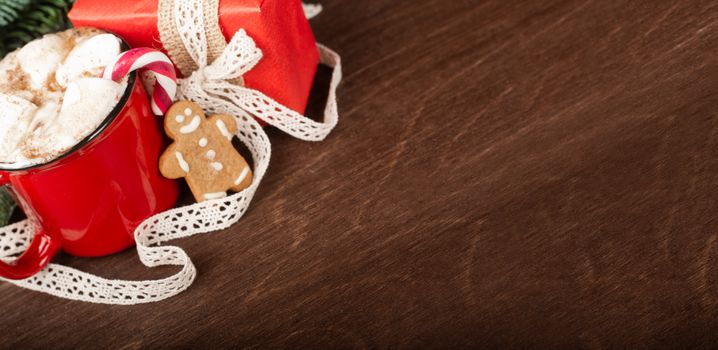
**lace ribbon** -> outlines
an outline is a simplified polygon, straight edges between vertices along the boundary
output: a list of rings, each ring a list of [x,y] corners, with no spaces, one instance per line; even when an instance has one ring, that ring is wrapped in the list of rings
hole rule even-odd
[[[243,29],[238,31],[223,51],[212,63],[208,64],[208,52],[202,8],[207,4],[201,0],[174,0],[174,10],[177,15],[177,30],[184,46],[194,61],[198,69],[179,83],[179,98],[194,100],[209,112],[235,116],[238,128],[237,138],[248,147],[255,164],[253,183],[243,191],[221,199],[207,201],[169,210],[147,219],[133,232],[140,261],[148,267],[171,265],[181,266],[181,270],[172,276],[157,280],[134,281],[106,279],[59,264],[51,264],[35,276],[22,280],[9,282],[22,287],[69,299],[95,303],[127,305],[154,302],[177,295],[191,285],[196,275],[196,270],[186,252],[180,247],[162,244],[171,240],[228,228],[239,220],[246,211],[268,167],[271,155],[271,146],[268,136],[252,115],[299,139],[311,141],[322,141],[331,131],[338,121],[336,90],[342,78],[340,58],[336,53],[318,44],[321,62],[334,68],[323,122],[316,122],[278,103],[260,92],[231,83],[254,67],[263,55]],[[0,229],[0,259],[11,260],[28,245],[34,232],[31,221],[26,220]]]
[[[305,15],[307,19],[311,19],[315,17],[321,13],[323,9],[321,5],[322,4],[308,4],[304,3],[302,4]]]

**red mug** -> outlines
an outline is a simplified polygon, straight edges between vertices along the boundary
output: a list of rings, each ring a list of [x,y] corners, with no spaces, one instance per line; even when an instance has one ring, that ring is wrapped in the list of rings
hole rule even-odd
[[[158,161],[165,144],[159,118],[153,115],[144,89],[134,73],[128,77],[128,86],[118,104],[95,131],[63,155],[47,163],[19,169],[9,169],[0,164],[0,185],[9,185],[16,200],[30,220],[34,220],[38,229],[29,247],[18,259],[10,263],[0,262],[0,277],[11,279],[28,278],[40,271],[59,250],[76,256],[89,257],[103,256],[118,252],[134,245],[133,230],[144,220],[152,215],[173,207],[178,197],[177,182],[162,177],[158,169]]]

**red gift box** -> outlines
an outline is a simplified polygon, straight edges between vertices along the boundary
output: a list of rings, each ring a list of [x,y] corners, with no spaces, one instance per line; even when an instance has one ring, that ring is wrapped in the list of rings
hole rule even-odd
[[[219,4],[219,23],[226,40],[229,41],[235,32],[242,28],[252,37],[263,53],[263,58],[255,67],[244,76],[245,86],[258,90],[288,107],[300,113],[304,112],[319,60],[319,56],[314,37],[301,5],[301,0],[222,0]],[[94,27],[115,33],[124,39],[131,47],[152,47],[163,50],[157,26],[158,1],[116,0],[109,1],[87,0],[77,0],[69,14],[70,21],[77,27],[82,26]]]

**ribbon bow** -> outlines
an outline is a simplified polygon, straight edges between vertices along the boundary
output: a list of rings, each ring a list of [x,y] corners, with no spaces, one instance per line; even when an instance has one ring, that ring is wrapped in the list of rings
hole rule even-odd
[[[238,78],[242,76],[249,71],[259,62],[263,55],[260,49],[256,47],[255,42],[249,37],[244,29],[240,29],[233,37],[231,41],[217,59],[211,64],[207,65],[206,60],[206,43],[200,44],[197,63],[200,68],[192,73],[189,79],[180,79],[190,84],[207,81],[227,81]]]
[[[232,115],[236,117],[244,117],[251,115],[299,139],[310,141],[321,141],[330,133],[338,121],[335,91],[341,78],[341,69],[338,55],[325,47],[318,45],[323,63],[335,68],[324,122],[316,122],[282,105],[260,92],[231,82],[232,80],[240,78],[257,64],[262,57],[262,52],[244,29],[240,29],[232,38],[226,47],[212,63],[208,64],[208,51],[204,20],[201,11],[192,11],[191,1],[175,1],[175,12],[188,16],[176,16],[176,24],[179,36],[187,52],[198,67],[188,78],[179,80],[179,91],[178,98],[191,100],[197,103],[207,111]]]

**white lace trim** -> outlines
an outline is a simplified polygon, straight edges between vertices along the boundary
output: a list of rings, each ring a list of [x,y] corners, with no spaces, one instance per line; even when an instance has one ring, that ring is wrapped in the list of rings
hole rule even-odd
[[[238,128],[236,135],[248,148],[254,160],[254,176],[252,184],[243,191],[221,199],[207,201],[169,210],[146,220],[133,232],[140,261],[148,267],[171,265],[182,266],[181,271],[164,279],[140,281],[115,280],[107,279],[58,264],[50,264],[38,274],[25,280],[7,281],[22,287],[69,299],[95,303],[128,305],[159,301],[176,295],[189,287],[196,276],[196,270],[186,252],[180,247],[162,244],[175,239],[225,229],[238,221],[246,211],[268,167],[271,155],[271,144],[265,132],[252,115],[302,140],[317,141],[324,139],[338,122],[336,90],[342,78],[340,58],[336,53],[318,44],[322,63],[334,68],[323,122],[316,122],[285,107],[258,91],[230,84],[226,80],[241,76],[252,68],[261,58],[261,52],[250,37],[242,29],[233,37],[225,51],[209,66],[206,61],[207,49],[201,38],[204,33],[200,0],[176,0],[176,12],[181,14],[178,26],[184,44],[200,68],[189,77],[179,81],[179,98],[190,99],[198,103],[209,113],[221,113],[235,116]],[[0,229],[0,258],[9,261],[24,250],[32,238],[34,230],[30,221],[26,220]]]
[[[315,17],[321,13],[323,9],[321,5],[322,4],[308,4],[304,3],[302,4],[305,15],[307,19],[311,19]]]

